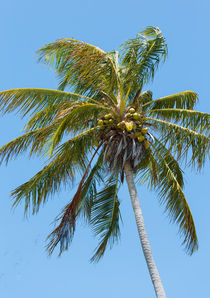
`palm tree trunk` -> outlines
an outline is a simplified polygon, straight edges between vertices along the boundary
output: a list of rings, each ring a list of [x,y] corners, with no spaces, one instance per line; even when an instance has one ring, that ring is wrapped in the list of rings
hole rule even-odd
[[[137,191],[135,185],[133,171],[129,162],[127,162],[124,167],[125,174],[131,199],[136,221],[138,231],[142,248],[146,261],[148,268],[153,284],[157,298],[166,298],[166,296],[160,277],[156,266],[153,258],[151,249],[149,241],[146,233],[143,216],[138,198]]]

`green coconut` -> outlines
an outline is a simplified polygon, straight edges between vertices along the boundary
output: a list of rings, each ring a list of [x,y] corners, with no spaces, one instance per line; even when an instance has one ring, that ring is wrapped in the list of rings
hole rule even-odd
[[[129,112],[133,114],[134,112],[135,114],[135,109],[134,108],[130,108],[129,111]]]
[[[141,117],[142,116],[138,113],[134,113],[133,116],[134,120],[139,120]]]
[[[106,120],[112,118],[112,114],[106,114],[104,117]]]
[[[125,125],[125,122],[123,120],[121,123],[120,121],[117,125],[118,128],[123,129],[124,129]]]
[[[147,134],[148,133],[148,129],[149,128],[145,127],[141,129],[142,134]]]
[[[132,116],[132,114],[130,113],[128,113],[124,116],[127,118],[131,118]]]
[[[109,119],[109,123],[112,124],[113,123],[113,119]]]

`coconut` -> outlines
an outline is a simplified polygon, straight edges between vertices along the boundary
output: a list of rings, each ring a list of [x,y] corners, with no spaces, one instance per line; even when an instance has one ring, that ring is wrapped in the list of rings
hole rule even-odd
[[[141,129],[142,134],[147,134],[148,130],[148,129],[149,128],[145,127]]]
[[[117,125],[118,128],[123,129],[124,129],[125,125],[125,122],[123,120],[121,123],[120,121]]]
[[[133,129],[135,130],[137,127],[135,123],[133,123]]]
[[[137,138],[139,142],[143,142],[145,139],[145,137],[141,135],[142,136],[140,136]]]
[[[133,127],[133,123],[131,122],[125,122],[125,127],[127,131],[132,131]]]
[[[112,124],[113,123],[113,119],[109,119],[109,123]]]
[[[98,122],[98,124],[99,126],[103,126],[104,122],[103,124],[103,120],[99,119]]]
[[[134,113],[133,116],[134,120],[139,120],[141,117],[142,116],[138,113]]]
[[[146,149],[148,149],[149,145],[149,141],[147,139],[144,143],[145,150]]]
[[[129,112],[133,114],[134,112],[135,114],[135,109],[134,108],[130,108],[129,111]]]
[[[108,119],[112,118],[112,114],[107,114],[103,117],[106,119]]]
[[[142,136],[141,132],[135,132],[134,137],[134,138],[138,138],[138,137]]]
[[[132,114],[130,113],[128,113],[124,116],[127,118],[131,118],[132,116]]]

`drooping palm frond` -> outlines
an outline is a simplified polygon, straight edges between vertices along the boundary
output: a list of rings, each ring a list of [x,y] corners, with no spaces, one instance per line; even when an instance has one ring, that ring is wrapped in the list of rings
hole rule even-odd
[[[51,105],[60,104],[64,102],[72,102],[80,100],[91,100],[91,98],[78,94],[63,91],[47,89],[33,88],[19,88],[17,89],[13,89],[0,92],[0,108],[3,113],[7,113],[12,112],[16,110],[21,113],[22,116],[24,116],[30,112],[34,114],[40,111],[46,107],[51,107]]]
[[[93,201],[97,193],[97,189],[100,185],[100,184],[104,183],[105,167],[103,161],[103,152],[101,149],[101,151],[94,166],[92,168],[82,187],[80,198],[80,203],[78,212],[89,222],[90,222],[91,216],[91,211],[93,203]]]
[[[153,186],[156,191],[157,191],[161,201],[165,206],[166,210],[169,215],[171,220],[179,225],[180,234],[184,236],[183,245],[184,243],[187,250],[191,255],[198,247],[197,237],[196,233],[195,226],[191,212],[183,191],[183,179],[182,172],[179,166],[177,161],[173,158],[169,151],[155,138],[155,144],[152,144],[152,153],[153,157],[156,161],[156,168],[158,180],[156,182]]]
[[[96,235],[99,236],[100,240],[98,247],[96,249],[94,254],[91,259],[92,262],[98,262],[102,256],[103,256],[108,244],[112,247],[113,243],[119,240],[120,234],[119,226],[120,212],[119,207],[120,203],[117,194],[119,188],[118,173],[105,185],[104,189],[96,194],[93,203],[91,211],[91,225],[93,226],[93,230]]]
[[[82,196],[82,193],[84,191],[83,185],[87,175],[92,162],[96,154],[100,148],[103,143],[104,142],[101,142],[95,151],[90,161],[87,166],[80,182],[77,190],[71,202],[68,204],[66,206],[63,210],[60,216],[56,220],[56,221],[60,220],[60,223],[57,228],[54,229],[50,234],[47,239],[49,240],[47,247],[49,254],[52,254],[56,246],[60,243],[60,251],[59,255],[61,255],[65,249],[66,250],[67,250],[72,239],[74,234],[76,222],[76,219],[78,215],[81,210],[81,201],[84,200],[84,196]]]
[[[155,72],[161,60],[165,61],[167,54],[167,46],[164,38],[161,31],[158,27],[146,27],[146,29],[139,33],[135,39],[131,39],[124,43],[121,47],[122,51],[122,67],[123,87],[127,90],[130,86],[132,89],[131,96],[134,96],[134,93],[136,93],[142,83],[144,84],[154,77]]]
[[[206,113],[203,113],[198,111],[181,109],[172,109],[174,108],[169,109],[165,108],[166,109],[156,109],[145,112],[145,114],[149,113],[152,117],[157,116],[155,117],[160,118],[164,120],[171,120],[181,124],[183,126],[197,131],[198,132],[206,133],[209,131],[210,127],[210,115]]]
[[[88,158],[88,154],[93,146],[93,142],[94,134],[96,129],[93,128],[69,140],[65,143],[60,146],[50,162],[47,166],[46,166],[28,181],[18,187],[12,192],[12,196],[14,200],[13,206],[17,206],[22,200],[25,200],[25,214],[31,207],[33,214],[38,212],[41,204],[46,202],[49,196],[57,192],[60,188],[62,184],[67,185],[68,182],[72,182],[78,170],[82,172],[86,169],[86,166]]]
[[[113,60],[113,55],[107,53],[99,48],[87,43],[73,39],[62,39],[46,45],[38,51],[39,59],[45,63],[54,66],[55,70],[58,74],[60,81],[59,89],[63,90],[68,86],[73,87],[76,93],[81,93],[79,94],[87,93],[92,96],[100,90],[107,92],[115,90],[118,88],[118,83],[119,77],[116,69],[116,65]]]
[[[193,108],[195,104],[198,100],[198,97],[196,93],[192,91],[185,91],[179,93],[168,96],[150,101],[143,104],[143,109],[145,112],[148,108],[149,110],[160,109],[166,109],[170,108],[185,109],[189,109],[189,110],[193,109]]]
[[[164,143],[167,143],[170,149],[177,153],[178,158],[184,158],[186,162],[190,165],[197,166],[198,169],[202,168],[209,154],[210,142],[210,138],[202,133],[199,133],[193,130],[174,123],[158,119],[152,118],[146,118],[152,123],[156,126],[162,137],[162,140],[164,140]]]

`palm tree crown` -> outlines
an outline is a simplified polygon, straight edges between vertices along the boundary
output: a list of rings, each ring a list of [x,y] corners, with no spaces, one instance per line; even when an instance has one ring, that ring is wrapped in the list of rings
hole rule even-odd
[[[209,114],[192,110],[198,99],[196,92],[187,91],[153,100],[151,91],[143,91],[144,85],[153,79],[156,70],[160,62],[167,58],[167,46],[160,30],[156,27],[148,27],[134,38],[124,43],[119,51],[106,52],[97,47],[75,39],[62,39],[46,45],[38,51],[39,60],[55,68],[59,81],[59,90],[38,89],[32,88],[16,89],[0,92],[0,106],[4,114],[16,110],[23,116],[30,115],[24,134],[0,148],[0,161],[7,161],[30,148],[30,154],[43,155],[43,152],[49,154],[49,163],[30,180],[16,188],[12,193],[14,207],[25,199],[25,213],[31,208],[33,213],[38,213],[41,204],[45,203],[50,195],[58,191],[62,185],[73,182],[77,173],[81,173],[81,180],[73,198],[64,208],[58,218],[58,225],[48,237],[48,250],[51,255],[56,246],[60,243],[60,254],[68,248],[74,234],[76,221],[80,216],[84,216],[100,240],[91,261],[98,261],[104,253],[107,245],[111,246],[120,237],[119,222],[121,217],[118,191],[124,179],[124,166],[128,162],[137,178],[156,191],[169,214],[172,221],[177,223],[187,250],[190,254],[197,249],[197,239],[194,221],[183,191],[183,173],[177,160],[182,160],[198,169],[202,168],[207,157],[210,141],[208,134],[209,122]],[[72,92],[63,91],[67,88],[71,88]]]

